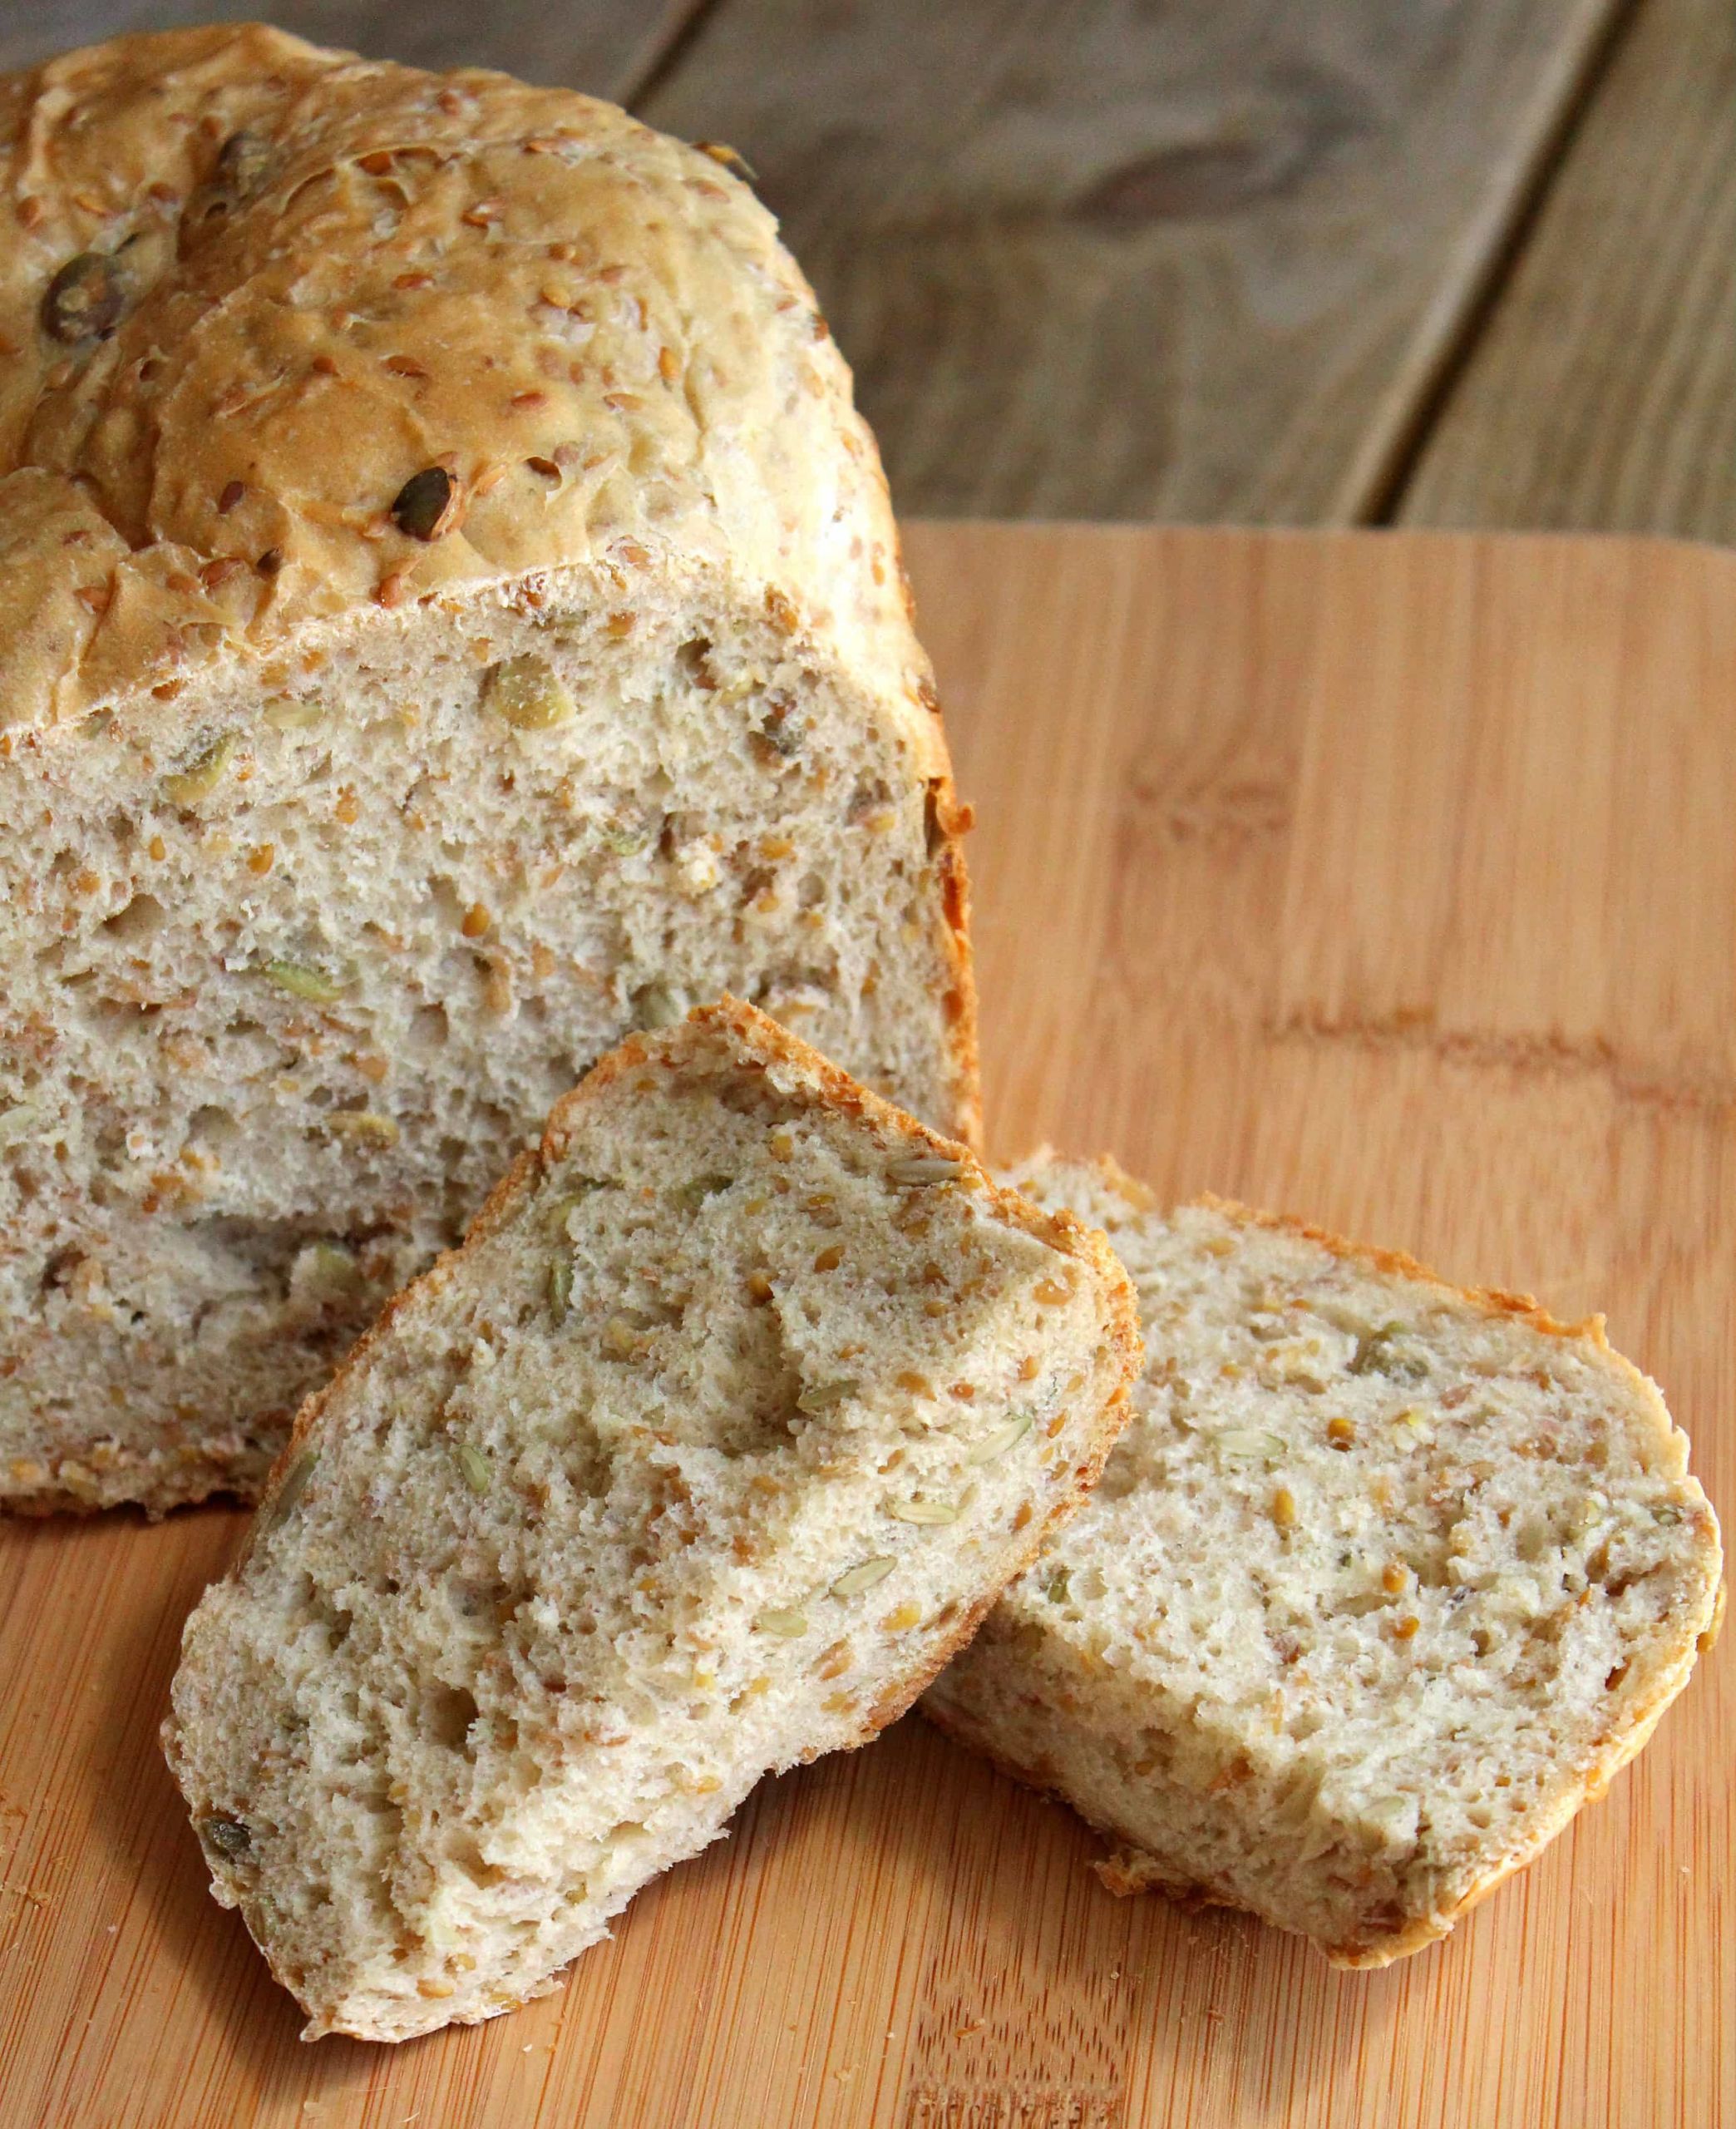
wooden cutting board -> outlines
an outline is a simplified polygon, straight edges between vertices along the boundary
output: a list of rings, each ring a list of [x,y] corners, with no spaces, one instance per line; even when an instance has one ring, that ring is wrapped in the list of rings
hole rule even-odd
[[[1167,1193],[1211,1186],[1413,1250],[1454,1276],[1531,1288],[1561,1313],[1607,1308],[1613,1336],[1664,1382],[1714,1501],[1736,1501],[1736,556],[1632,541],[952,526],[916,528],[910,561],[979,830],[974,840],[991,1139],[1006,1154],[1042,1136],[1117,1153]],[[1645,1757],[1544,1858],[1438,1947],[1383,1973],[1347,1975],[1247,1919],[1111,1898],[1085,1867],[1093,1841],[1065,1811],[1020,1791],[910,1717],[872,1748],[762,1786],[724,1843],[646,1892],[560,1993],[510,2017],[391,2051],[335,2039],[309,2047],[236,1919],[217,1909],[154,1742],[182,1618],[243,1527],[216,1511],[0,1529],[0,2121],[11,2129],[97,2124],[777,2129],[796,2123],[934,2129],[1223,2129],[1223,2125],[1702,2129],[1736,2119],[1736,1633],[1705,1662]]]

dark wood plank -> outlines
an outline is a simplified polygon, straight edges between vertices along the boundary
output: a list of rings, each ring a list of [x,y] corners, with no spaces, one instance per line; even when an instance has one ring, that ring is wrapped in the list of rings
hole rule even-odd
[[[1736,542],[1736,14],[1727,0],[1646,0],[1620,47],[1497,307],[1400,496],[1396,515],[1411,523],[1506,525],[1664,532]]]
[[[730,0],[705,18],[642,107],[649,121],[685,136],[727,140],[748,156],[819,292],[884,443],[899,504],[910,511],[1314,521],[1356,518],[1377,491],[1459,334],[1609,22],[1615,0],[1322,0],[1303,8],[1266,0],[1110,0],[1068,9],[1020,0]]]
[[[655,71],[686,22],[704,0],[278,0],[268,6],[257,0],[58,0],[47,6],[12,0],[0,7],[0,70],[26,67],[60,51],[125,32],[159,29],[219,20],[269,18],[279,27],[321,43],[432,68],[480,65],[499,68],[535,82],[576,87],[618,101],[631,101]]]

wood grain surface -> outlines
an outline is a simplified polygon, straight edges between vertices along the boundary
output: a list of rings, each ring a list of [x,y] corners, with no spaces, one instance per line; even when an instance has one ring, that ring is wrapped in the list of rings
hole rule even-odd
[[[1459,338],[1615,11],[1611,0],[1487,0],[1449,7],[1346,0],[1293,8],[1244,0],[1210,7],[1122,0],[1063,10],[1019,0],[723,1],[640,107],[648,121],[682,136],[731,141],[747,154],[851,361],[903,509],[945,514],[1344,521],[1366,513]]]
[[[540,83],[571,86],[629,104],[639,94],[705,0],[0,0],[0,70],[33,65],[58,52],[128,32],[158,30],[219,21],[266,20],[318,43],[430,68],[486,64]]]
[[[1531,1287],[1565,1313],[1605,1306],[1613,1336],[1664,1382],[1715,1502],[1736,1502],[1736,557],[1613,541],[927,526],[912,535],[911,564],[979,830],[974,842],[992,1140],[1009,1154],[1040,1137],[1117,1153],[1169,1193],[1213,1186],[1417,1251],[1452,1275]],[[1248,1919],[1110,1897],[1086,1868],[1094,1843],[1069,1815],[1015,1788],[911,1717],[872,1747],[764,1786],[720,1845],[646,1891],[560,1993],[510,2017],[391,2051],[337,2039],[309,2047],[236,1918],[218,1910],[154,1742],[181,1618],[239,1539],[238,1515],[202,1510],[152,1529],[129,1518],[0,1528],[0,2121],[9,2129],[1704,2129],[1735,2119],[1736,1636],[1707,1658],[1647,1754],[1540,1861],[1439,1946],[1383,1973],[1346,1973]]]
[[[1736,12],[1726,0],[1647,0],[1621,43],[1472,353],[1403,487],[1397,517],[1417,524],[1523,523],[1544,527],[1677,532],[1736,543]]]

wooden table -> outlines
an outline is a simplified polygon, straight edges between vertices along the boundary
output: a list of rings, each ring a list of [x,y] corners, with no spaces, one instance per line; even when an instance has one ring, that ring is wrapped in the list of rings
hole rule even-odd
[[[313,37],[429,65],[483,62],[610,96],[677,134],[731,141],[747,155],[816,285],[883,442],[899,505],[908,513],[1332,524],[1395,522],[1645,531],[1736,541],[1736,12],[1727,0],[7,0],[0,7],[0,66],[118,29],[262,12]]]
[[[1714,1504],[1736,1509],[1736,556],[1657,543],[1473,536],[944,526],[913,528],[910,564],[979,827],[973,839],[990,1141],[1010,1155],[1044,1135],[1084,1151],[1109,1146],[1168,1196],[1213,1187],[1416,1251],[1453,1276],[1531,1287],[1564,1316],[1607,1308],[1612,1336],[1664,1382]],[[762,1786],[721,1845],[647,1889],[557,1994],[493,2023],[387,2049],[336,2038],[311,2047],[234,1914],[219,1912],[155,1741],[182,1618],[241,1535],[238,1514],[209,1509],[150,1528],[127,1516],[0,1529],[0,2123],[6,2129],[1714,2129],[1736,2122],[1736,1633],[1707,1657],[1647,1752],[1539,1860],[1438,1946],[1383,1972],[1347,1973],[1249,1919],[1110,1896],[1086,1866],[1097,1845],[1080,1825],[909,1717],[873,1746]]]

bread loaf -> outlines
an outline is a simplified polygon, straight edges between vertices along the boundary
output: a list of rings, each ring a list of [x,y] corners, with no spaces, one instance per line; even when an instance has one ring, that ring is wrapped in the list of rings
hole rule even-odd
[[[1040,1160],[1014,1179],[1042,1205],[1072,1211],[1106,1231],[1138,1287],[1147,1358],[1132,1420],[1096,1493],[927,1697],[931,1714],[1017,1774],[1069,1800],[1123,1850],[1102,1873],[1117,1891],[1152,1885],[1238,1906],[1310,1938],[1339,1965],[1381,1965],[1445,1934],[1467,1907],[1528,1861],[1639,1749],[1687,1677],[1721,1606],[1719,1528],[1655,1387],[1605,1344],[1600,1321],[1567,1327],[1514,1297],[1455,1290],[1405,1258],[1353,1248],[1311,1229],[1210,1202],[1166,1216],[1113,1165]]]
[[[719,1006],[663,1035],[634,1036],[555,1110],[540,1153],[522,1157],[456,1252],[402,1295],[301,1416],[242,1563],[206,1595],[187,1626],[165,1742],[215,1880],[321,2032],[389,2039],[491,2015],[542,1990],[648,1878],[713,1839],[762,1772],[864,1740],[900,1712],[1101,1468],[1138,1366],[1133,1293],[1101,1237],[994,1186],[966,1150],[922,1129],[747,1008]]]
[[[608,105],[476,72],[438,77],[327,52],[258,27],[119,38],[0,82],[7,192],[0,292],[0,1500],[22,1509],[180,1501],[258,1485],[297,1402],[401,1281],[446,1242],[560,1092],[620,1036],[728,990],[761,1002],[870,1083],[953,1134],[974,1134],[976,1086],[959,812],[875,448],[808,288],[727,161],[658,136]]]

